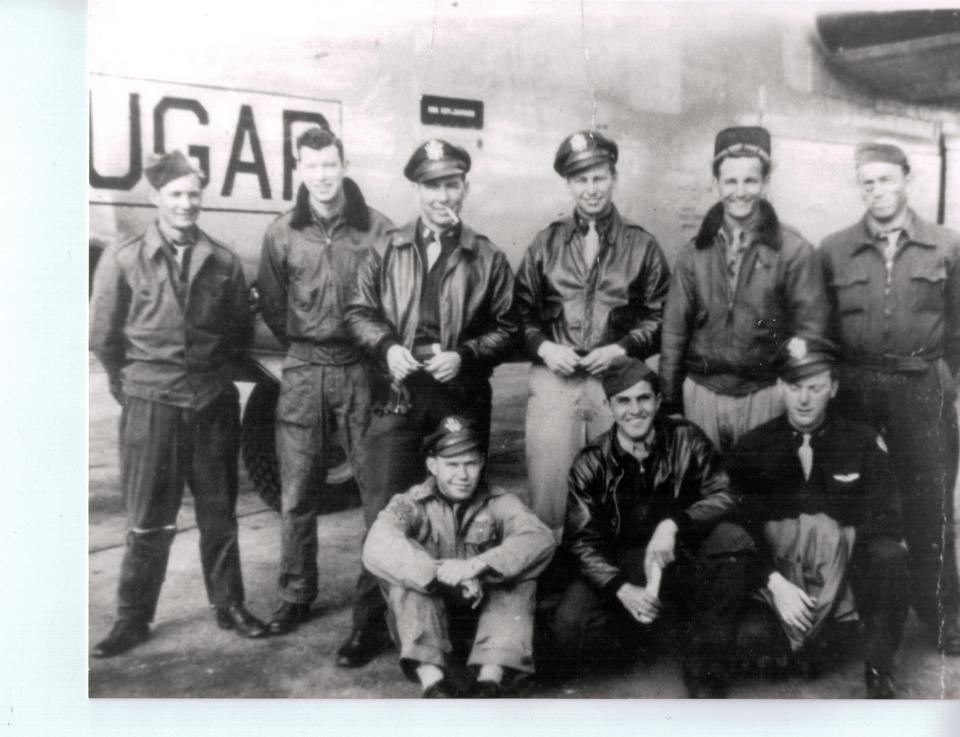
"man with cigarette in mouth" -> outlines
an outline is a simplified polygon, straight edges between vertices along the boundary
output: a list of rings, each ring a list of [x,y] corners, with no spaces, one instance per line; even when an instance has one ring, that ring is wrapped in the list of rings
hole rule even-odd
[[[724,697],[738,611],[746,593],[753,564],[752,541],[737,525],[717,524],[734,510],[737,503],[719,455],[705,434],[694,423],[659,414],[662,399],[657,375],[639,359],[617,358],[601,379],[614,419],[614,427],[580,452],[570,470],[562,551],[572,562],[574,578],[564,592],[550,626],[559,667],[574,671],[633,658],[641,646],[663,636],[663,628],[682,614],[685,627],[684,677],[691,697]]]
[[[585,444],[610,428],[611,420],[598,379],[615,357],[628,356],[644,359],[658,352],[662,311],[670,276],[666,260],[655,238],[636,223],[623,217],[612,201],[617,182],[618,145],[597,131],[581,131],[564,138],[555,156],[554,169],[566,181],[574,202],[574,213],[558,219],[537,234],[528,249],[517,276],[516,299],[523,348],[531,362],[525,440],[530,507],[558,534],[563,526],[566,499],[565,480],[571,462]]]
[[[462,415],[475,424],[485,453],[489,439],[492,392],[489,379],[495,366],[501,362],[511,347],[516,328],[512,310],[513,276],[505,255],[485,237],[465,225],[459,216],[470,187],[466,177],[472,162],[466,149],[435,138],[417,147],[403,171],[416,187],[420,216],[399,230],[382,251],[371,249],[360,268],[355,292],[346,308],[346,319],[358,343],[371,360],[373,414],[365,442],[368,461],[368,497],[363,504],[368,527],[394,495],[423,480],[424,464],[420,444],[446,415]],[[385,605],[374,577],[362,573],[354,611],[354,632],[339,653],[338,664],[347,667],[363,665],[380,651],[385,641]]]

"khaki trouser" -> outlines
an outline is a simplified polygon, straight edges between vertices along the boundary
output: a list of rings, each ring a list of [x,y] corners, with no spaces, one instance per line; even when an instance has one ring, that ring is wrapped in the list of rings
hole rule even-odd
[[[576,455],[588,442],[611,428],[613,421],[599,378],[580,373],[570,378],[560,377],[542,365],[531,365],[529,377],[529,395],[526,414],[525,441],[528,483],[527,496],[523,499],[544,523],[558,533],[563,529],[568,489],[567,482],[569,470]]]
[[[784,405],[777,386],[773,385],[743,396],[724,395],[716,393],[687,377],[683,385],[684,410],[686,418],[700,427],[721,452],[728,453],[739,439],[750,430],[784,413]]]
[[[484,587],[484,597],[477,610],[439,594],[430,595],[395,585],[385,585],[387,598],[399,641],[401,661],[408,675],[417,664],[425,663],[447,668],[453,647],[453,637],[468,629],[467,636],[472,636],[472,645],[467,665],[497,665],[533,674],[533,622],[536,588],[536,581],[522,581],[511,585]]]

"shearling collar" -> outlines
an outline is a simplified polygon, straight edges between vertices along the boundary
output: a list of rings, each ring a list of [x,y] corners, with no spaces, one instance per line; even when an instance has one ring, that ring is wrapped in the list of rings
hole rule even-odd
[[[347,177],[343,181],[343,191],[345,200],[342,214],[345,224],[361,232],[368,232],[371,226],[369,211],[359,186],[351,179]],[[315,221],[310,204],[309,191],[302,183],[299,188],[290,223],[290,227],[296,230],[301,230]]]
[[[782,244],[779,220],[773,207],[765,200],[760,200],[760,215],[756,230],[756,240],[776,250],[780,248]],[[704,218],[695,240],[696,247],[700,249],[710,248],[714,243],[717,235],[723,226],[724,218],[723,203],[716,203],[708,212]]]

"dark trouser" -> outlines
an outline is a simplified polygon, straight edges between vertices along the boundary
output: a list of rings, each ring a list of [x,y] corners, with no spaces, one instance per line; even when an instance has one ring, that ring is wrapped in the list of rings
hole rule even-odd
[[[678,544],[676,561],[664,570],[659,599],[668,607],[653,625],[641,625],[632,618],[612,592],[600,592],[581,578],[575,579],[564,592],[553,619],[551,630],[557,657],[571,669],[577,671],[608,665],[619,665],[634,657],[644,642],[663,634],[663,628],[673,623],[679,614],[687,623],[684,668],[689,676],[725,680],[732,667],[737,620],[754,576],[754,555],[746,550],[750,543],[739,545],[740,550],[718,547],[708,541],[694,554],[691,549]],[[645,549],[629,549],[620,554],[618,562],[627,581],[638,586],[646,585],[643,567]],[[748,540],[735,526],[723,524],[716,528],[721,537],[728,532]],[[717,540],[716,532],[709,540]]]
[[[447,384],[438,382],[427,374],[420,372],[406,379],[411,407],[407,414],[373,414],[364,444],[366,461],[369,467],[365,488],[361,488],[365,522],[368,529],[393,496],[422,481],[427,473],[421,447],[422,440],[432,432],[443,418],[450,414],[458,414],[473,420],[480,430],[486,447],[489,443],[492,392],[488,378],[462,376]],[[363,569],[358,582],[353,614],[354,628],[385,627],[386,605],[375,577]]]
[[[846,366],[841,369],[837,408],[846,417],[871,424],[884,436],[901,495],[904,534],[908,547],[912,589],[912,604],[919,617],[929,626],[938,627],[941,622],[955,619],[960,609],[953,525],[953,494],[957,468],[958,436],[957,418],[954,408],[955,389],[944,364],[930,363],[923,373],[884,373],[856,366]]]
[[[865,661],[869,665],[885,673],[891,672],[894,657],[899,647],[909,606],[909,573],[907,553],[898,542],[888,537],[879,537],[869,540],[856,542],[847,575],[847,579],[853,590],[858,613],[864,625],[865,635]],[[780,656],[790,654],[790,646],[781,624],[772,609],[764,602],[757,600],[751,604],[740,623],[738,634],[738,646],[744,655],[752,659],[762,655]]]
[[[329,366],[305,364],[284,368],[277,408],[276,441],[280,468],[282,524],[281,560],[278,584],[281,599],[288,602],[311,604],[318,592],[317,496],[322,489],[327,470],[323,462],[332,443],[336,443],[335,432],[338,426],[342,428],[347,451],[358,487],[365,488],[365,466],[361,442],[369,417],[369,390],[366,369],[362,363]]]
[[[237,390],[233,387],[200,410],[186,409],[128,396],[122,410],[120,436],[121,474],[127,512],[128,532],[118,591],[118,617],[123,620],[147,623],[153,619],[167,564],[185,484],[189,485],[194,497],[196,520],[200,535],[200,556],[209,603],[220,608],[244,601],[235,512],[238,490],[239,406]]]

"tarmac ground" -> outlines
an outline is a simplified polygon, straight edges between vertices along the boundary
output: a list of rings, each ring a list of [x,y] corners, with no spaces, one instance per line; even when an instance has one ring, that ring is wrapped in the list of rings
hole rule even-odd
[[[315,617],[288,636],[249,641],[217,628],[203,588],[192,500],[186,493],[150,641],[115,659],[89,659],[89,693],[90,697],[213,698],[416,698],[420,689],[401,674],[395,649],[386,652],[364,668],[349,670],[334,666],[335,650],[349,633],[352,592],[359,570],[359,549],[363,534],[362,518],[357,508],[318,517],[320,595],[314,605]],[[119,407],[108,393],[105,377],[95,361],[90,360],[89,429],[88,647],[109,633],[114,617],[116,584],[123,552],[125,526],[116,447]],[[248,609],[266,620],[276,604],[276,577],[280,539],[279,515],[262,502],[241,466],[241,492],[238,507],[240,545]],[[667,651],[614,674],[538,684],[528,694],[540,698],[682,698],[686,696],[678,661]],[[508,364],[497,370],[494,379],[493,447],[487,471],[491,482],[516,490],[522,486],[524,475],[522,420],[526,395],[526,364]],[[899,697],[911,699],[960,699],[960,657],[946,658],[935,649],[927,633],[911,613],[896,673]],[[733,683],[731,698],[770,699],[829,699],[860,698],[864,694],[862,663],[853,642],[848,655],[815,680],[794,676],[769,679],[743,678]]]

